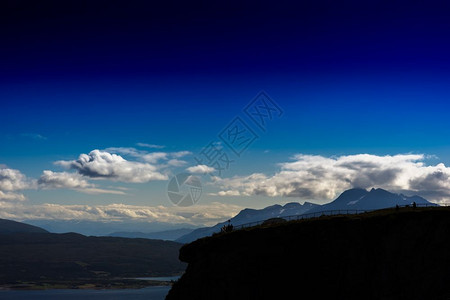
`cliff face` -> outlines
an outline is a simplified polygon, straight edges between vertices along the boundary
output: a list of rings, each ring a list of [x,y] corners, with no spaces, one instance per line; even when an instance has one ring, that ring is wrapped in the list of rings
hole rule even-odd
[[[312,297],[322,299],[450,299],[450,208],[406,209],[374,212],[366,215],[339,217],[325,217],[321,219],[286,223],[263,228],[257,228],[232,232],[198,240],[183,247],[180,251],[180,259],[189,264],[185,274],[173,287],[166,299],[308,299]]]

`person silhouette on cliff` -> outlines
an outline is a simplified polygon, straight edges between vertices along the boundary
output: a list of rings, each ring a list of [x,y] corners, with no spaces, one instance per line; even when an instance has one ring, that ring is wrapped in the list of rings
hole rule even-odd
[[[233,225],[231,224],[231,220],[228,220],[228,225],[226,227],[226,232],[231,232],[233,229]]]

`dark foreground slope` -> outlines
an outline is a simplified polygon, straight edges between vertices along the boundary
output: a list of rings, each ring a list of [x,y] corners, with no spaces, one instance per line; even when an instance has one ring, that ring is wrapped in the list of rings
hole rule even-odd
[[[312,299],[450,299],[450,208],[433,208],[419,209],[405,208],[398,211],[392,210],[378,211],[362,215],[329,217],[281,224],[265,228],[261,227],[224,234],[198,240],[181,248],[180,259],[190,264],[182,277],[173,287],[166,299]]]
[[[12,234],[0,234],[0,285],[11,284],[31,281],[35,282],[46,281],[68,281],[78,279],[92,280],[114,278],[123,278],[153,276],[167,276],[179,273],[185,270],[185,265],[178,260],[178,254],[181,244],[175,242],[156,240],[119,238],[113,237],[88,237],[73,233],[62,234],[42,233],[16,233]]]
[[[23,223],[10,220],[2,219],[0,219],[0,234],[22,233],[47,233],[49,232],[39,227]]]

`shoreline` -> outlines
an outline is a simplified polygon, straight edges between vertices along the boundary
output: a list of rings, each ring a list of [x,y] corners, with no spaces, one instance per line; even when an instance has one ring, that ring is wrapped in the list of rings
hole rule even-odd
[[[110,290],[133,289],[139,289],[156,286],[172,286],[173,281],[140,280],[138,279],[120,279],[116,278],[114,279],[82,279],[60,280],[44,280],[38,281],[32,280],[28,281],[4,283],[0,284],[0,291],[8,290],[6,291],[16,290],[21,291],[28,290],[32,291],[43,290],[59,290],[63,289],[78,290]]]

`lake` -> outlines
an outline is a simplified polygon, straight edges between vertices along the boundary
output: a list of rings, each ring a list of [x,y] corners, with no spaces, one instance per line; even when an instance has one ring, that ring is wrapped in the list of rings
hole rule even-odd
[[[88,300],[92,299],[99,300],[121,300],[128,299],[138,300],[142,299],[149,300],[163,300],[167,294],[171,287],[172,286],[155,286],[139,289],[104,290],[78,290],[74,289],[52,290],[35,291],[0,290],[0,299],[5,300],[17,300],[15,299],[24,300],[54,300],[58,299],[71,300],[79,299]]]
[[[180,275],[181,276],[177,276],[161,277],[142,277],[132,278],[134,279],[143,280],[160,281],[176,281],[182,276]]]

